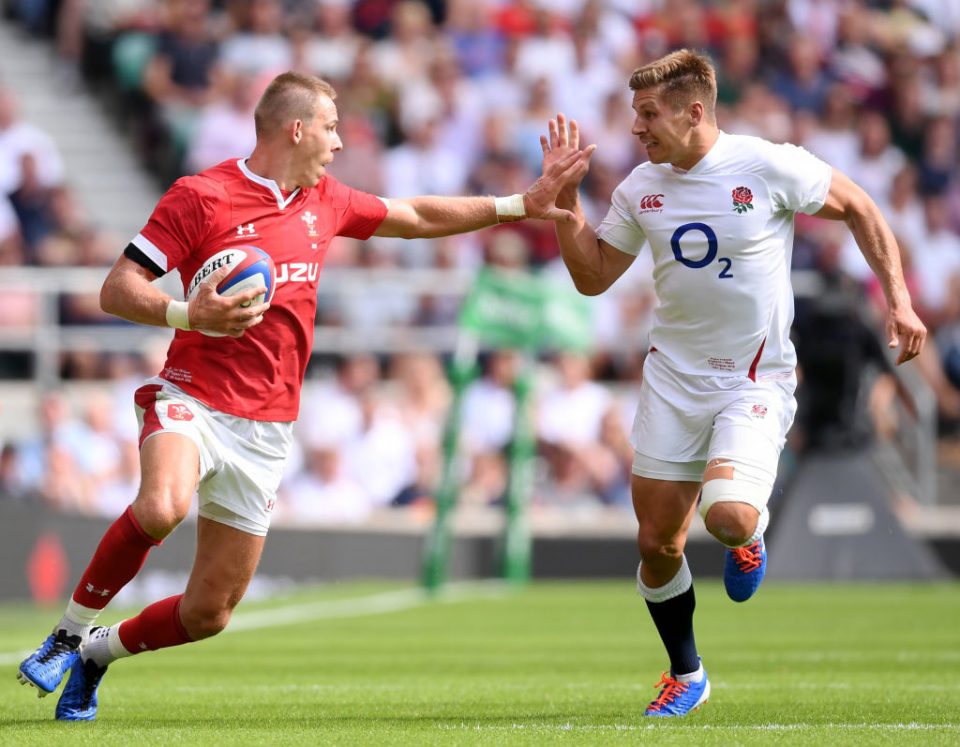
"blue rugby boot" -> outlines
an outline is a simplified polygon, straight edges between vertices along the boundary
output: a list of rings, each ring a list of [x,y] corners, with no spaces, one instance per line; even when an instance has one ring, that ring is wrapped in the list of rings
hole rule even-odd
[[[767,554],[762,536],[755,542],[744,547],[727,549],[726,553],[723,577],[725,589],[728,595],[733,601],[742,602],[752,597],[759,587],[764,577],[767,563]]]
[[[69,634],[61,628],[55,634],[51,634],[36,651],[29,656],[20,664],[17,676],[22,685],[29,684],[37,689],[38,697],[44,697],[56,689],[70,668],[79,657],[79,649],[82,636]]]
[[[673,717],[684,716],[696,711],[708,701],[711,689],[706,672],[701,665],[702,676],[699,681],[689,681],[689,678],[696,675],[681,675],[684,681],[674,677],[672,673],[664,672],[660,680],[655,686],[661,688],[658,697],[650,703],[644,713],[645,716],[664,717]]]
[[[84,661],[79,657],[73,665],[70,672],[70,677],[63,691],[56,708],[56,719],[64,721],[92,721],[96,718],[98,703],[98,688],[107,668],[98,666],[92,659]]]

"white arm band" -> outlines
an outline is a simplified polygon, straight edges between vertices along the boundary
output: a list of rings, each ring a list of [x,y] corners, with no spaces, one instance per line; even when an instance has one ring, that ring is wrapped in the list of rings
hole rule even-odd
[[[166,309],[166,319],[167,325],[171,327],[188,331],[192,329],[189,323],[188,312],[188,302],[184,301],[170,300]]]
[[[507,217],[512,218],[522,218],[526,217],[526,213],[522,194],[515,194],[505,197],[495,197],[495,203],[496,213],[499,223],[501,218]]]

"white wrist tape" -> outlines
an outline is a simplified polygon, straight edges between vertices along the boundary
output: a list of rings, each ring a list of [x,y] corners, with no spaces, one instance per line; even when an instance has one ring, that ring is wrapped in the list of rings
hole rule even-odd
[[[189,323],[188,312],[188,302],[184,301],[171,300],[168,304],[166,310],[166,319],[167,325],[171,327],[188,331],[192,329]]]
[[[495,202],[496,214],[499,222],[502,217],[509,217],[524,218],[526,215],[522,194],[515,194],[505,197],[496,197]]]

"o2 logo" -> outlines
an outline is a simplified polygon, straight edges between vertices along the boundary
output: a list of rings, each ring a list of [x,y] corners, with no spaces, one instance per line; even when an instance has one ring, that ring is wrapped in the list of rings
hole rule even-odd
[[[670,242],[675,259],[682,264],[692,269],[700,269],[706,267],[716,260],[722,267],[718,277],[722,279],[732,278],[732,260],[725,257],[717,258],[718,248],[718,240],[714,231],[706,224],[698,222],[693,222],[679,226],[672,235]],[[689,231],[700,231],[707,239],[707,252],[701,259],[695,260],[684,257],[680,241]]]

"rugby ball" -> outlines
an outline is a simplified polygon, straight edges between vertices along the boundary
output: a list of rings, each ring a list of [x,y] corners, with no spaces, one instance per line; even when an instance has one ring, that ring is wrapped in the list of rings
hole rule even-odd
[[[231,269],[215,288],[220,296],[229,296],[258,287],[265,287],[268,291],[241,305],[246,306],[271,301],[276,287],[276,272],[273,260],[266,252],[252,245],[240,245],[221,250],[206,259],[191,280],[187,288],[187,296],[188,300],[194,296],[202,283],[213,273],[227,264]],[[223,333],[198,330],[210,336],[224,336]]]

